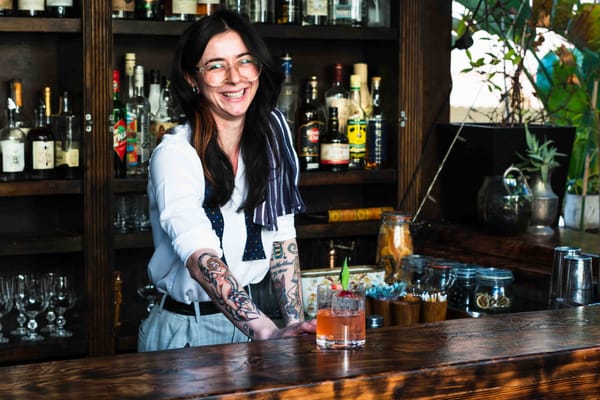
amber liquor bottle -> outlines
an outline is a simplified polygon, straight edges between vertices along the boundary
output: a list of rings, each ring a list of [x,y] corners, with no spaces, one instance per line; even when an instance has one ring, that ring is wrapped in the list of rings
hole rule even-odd
[[[51,93],[49,87],[44,87],[43,96],[40,100],[38,107],[36,108],[35,125],[28,133],[28,153],[27,157],[28,165],[29,177],[36,180],[51,179],[55,177],[55,162],[54,153],[55,149],[54,136],[49,122],[51,113],[50,104],[50,99]]]
[[[320,159],[319,164],[321,170],[335,172],[342,172],[348,170],[349,161],[350,157],[348,139],[346,134],[339,131],[338,116],[338,111],[336,107],[330,107],[328,111],[328,120],[326,133],[320,141]]]
[[[301,171],[305,172],[319,170],[319,142],[321,135],[325,134],[325,120],[323,108],[318,99],[318,82],[316,76],[312,76],[305,86],[304,98],[304,102],[298,109],[296,120],[297,124],[296,130],[297,140],[297,148]]]

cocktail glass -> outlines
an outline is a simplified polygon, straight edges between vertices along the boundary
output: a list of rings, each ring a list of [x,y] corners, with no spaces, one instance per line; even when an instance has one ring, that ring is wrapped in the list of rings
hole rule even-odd
[[[363,347],[366,341],[365,298],[365,288],[359,285],[352,286],[345,290],[338,284],[324,284],[317,287],[317,326],[316,341],[318,346],[323,349],[353,349]]]

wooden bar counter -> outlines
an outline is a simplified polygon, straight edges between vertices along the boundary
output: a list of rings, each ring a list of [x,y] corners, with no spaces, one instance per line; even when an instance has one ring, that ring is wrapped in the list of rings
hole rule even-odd
[[[0,398],[19,399],[195,399],[199,398],[270,399],[441,399],[473,399],[600,398],[600,307],[593,306],[549,311],[539,311],[469,319],[459,319],[407,327],[392,327],[368,331],[366,348],[354,351],[323,351],[316,348],[314,335],[270,341],[146,353],[141,353],[24,365],[0,368]]]

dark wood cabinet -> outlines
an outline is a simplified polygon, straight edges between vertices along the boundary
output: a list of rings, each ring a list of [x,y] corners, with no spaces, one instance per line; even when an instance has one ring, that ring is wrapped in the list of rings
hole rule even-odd
[[[72,338],[25,345],[16,340],[0,346],[0,362],[5,364],[110,354],[135,350],[137,325],[145,312],[145,303],[135,292],[136,278],[145,267],[152,251],[151,233],[147,232],[122,234],[112,231],[114,195],[146,192],[145,179],[114,179],[112,168],[112,139],[109,133],[108,116],[112,107],[111,82],[113,68],[123,69],[125,52],[135,52],[138,64],[167,74],[177,38],[190,23],[111,20],[110,3],[103,0],[81,1],[81,18],[63,19],[0,17],[0,82],[16,77],[24,79],[24,106],[32,112],[37,93],[44,85],[50,85],[55,92],[66,89],[72,92],[76,111],[83,120],[83,175],[81,180],[0,183],[0,273],[31,269],[66,271],[76,278],[80,300],[71,317],[77,334]],[[367,62],[370,75],[382,75],[385,109],[390,121],[391,165],[382,171],[356,171],[340,174],[319,172],[303,174],[300,183],[310,214],[319,215],[332,208],[351,208],[390,205],[414,213],[422,191],[424,171],[419,165],[425,137],[435,119],[429,115],[431,109],[443,109],[447,93],[431,94],[432,87],[449,87],[449,78],[439,71],[448,71],[447,58],[439,49],[449,53],[450,6],[431,0],[403,0],[391,3],[391,28],[304,27],[300,26],[256,25],[275,58],[288,51],[294,59],[294,76],[299,81],[315,74],[319,79],[321,95],[329,87],[333,63],[345,64],[348,73],[354,62]],[[373,242],[378,230],[379,221],[334,224],[318,219],[301,216],[297,225],[298,236],[309,254],[331,239],[357,238]],[[119,317],[122,326],[115,328],[114,271],[121,271],[123,300]],[[307,254],[306,267],[319,267],[319,257]],[[6,98],[6,84],[0,88],[0,102]]]

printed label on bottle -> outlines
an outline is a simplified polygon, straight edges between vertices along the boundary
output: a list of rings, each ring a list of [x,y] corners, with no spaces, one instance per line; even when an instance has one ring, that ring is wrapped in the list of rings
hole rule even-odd
[[[13,1],[11,0],[0,0],[0,9],[3,10],[12,10],[13,8]]]
[[[169,121],[154,121],[151,125],[151,140],[155,141],[153,147],[159,144],[164,134],[171,130],[177,123]]]
[[[127,129],[126,122],[122,119],[120,119],[113,124],[113,146],[114,150],[117,154],[120,160],[124,159],[126,152]]]
[[[73,6],[73,0],[46,0],[46,6],[49,7],[56,7],[60,6],[69,7]]]
[[[18,10],[22,10],[29,11],[29,10],[44,11],[45,9],[45,5],[44,0],[19,0],[18,3]]]
[[[33,170],[47,170],[54,169],[54,141],[33,141],[32,144],[32,166]]]
[[[75,148],[73,148],[63,152],[63,164],[67,165],[69,167],[74,168],[79,167],[79,149]]]
[[[345,143],[322,143],[320,147],[320,163],[322,164],[335,166],[336,164],[341,166],[349,164],[349,145]]]
[[[300,157],[319,157],[319,139],[321,130],[319,121],[312,121],[299,127],[299,132],[301,140],[299,152]]]
[[[327,0],[306,0],[305,9],[305,15],[310,16],[322,16],[327,17]]]
[[[126,143],[127,155],[126,153],[127,161],[127,168],[128,170],[139,165],[138,157],[137,140],[135,137],[128,137]]]
[[[7,173],[11,173],[20,172],[24,171],[25,165],[25,147],[24,143],[20,143],[10,140],[7,140],[0,142],[0,147],[2,155],[2,172]]]
[[[197,0],[172,0],[172,14],[196,14],[197,4]]]
[[[112,0],[112,7],[113,11],[134,12],[135,10],[135,1],[133,0]]]
[[[379,119],[373,119],[368,122],[366,155],[367,167],[369,164],[380,165],[386,161],[386,156],[385,151],[387,144],[386,142],[385,127],[383,120]]]
[[[352,12],[352,6],[350,1],[346,2],[336,1],[333,7],[333,20],[350,20],[352,15],[351,10]]]
[[[59,141],[55,141],[55,153],[54,151],[55,159],[55,164],[56,166],[60,166],[64,164],[64,153],[62,149],[62,142]]]
[[[349,113],[348,104],[348,99],[344,98],[328,97],[330,98],[326,98],[326,105],[327,109],[335,106],[338,110],[339,132],[345,132],[346,126],[347,121]]]
[[[350,158],[364,158],[366,145],[366,136],[367,130],[366,121],[363,119],[349,119],[347,125],[347,133],[349,145]]]

